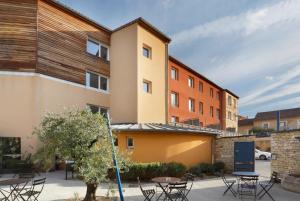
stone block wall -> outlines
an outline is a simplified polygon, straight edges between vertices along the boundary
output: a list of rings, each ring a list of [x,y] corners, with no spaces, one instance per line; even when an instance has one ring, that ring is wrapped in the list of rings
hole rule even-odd
[[[250,135],[244,136],[246,135],[241,135],[243,136],[225,137],[217,138],[215,142],[215,146],[214,159],[217,163],[217,161],[221,161],[225,163],[227,171],[233,171],[234,165],[234,142],[244,142],[255,141],[255,136]]]
[[[290,173],[295,174],[300,174],[300,131],[290,131],[286,132],[281,132],[272,134],[271,139],[271,147],[272,153],[274,156],[272,158],[277,157],[271,161],[271,167],[272,171],[277,171],[281,177],[282,176]]]

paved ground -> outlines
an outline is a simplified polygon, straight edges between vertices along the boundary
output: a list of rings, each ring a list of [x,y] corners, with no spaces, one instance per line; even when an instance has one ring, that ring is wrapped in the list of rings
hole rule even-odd
[[[64,180],[64,171],[57,171],[55,172],[46,174],[47,180],[47,184],[39,200],[44,201],[59,201],[74,197],[74,194],[77,193],[82,197],[85,193],[85,187],[84,183],[78,180]],[[222,194],[225,189],[224,185],[221,179],[214,178],[202,180],[195,182],[193,189],[190,194],[189,201],[234,201],[239,199],[235,198],[229,193],[222,197]],[[281,188],[280,185],[276,185],[271,192],[274,197],[277,201],[300,201],[300,194],[289,192]],[[126,201],[142,201],[144,200],[139,189],[135,183],[133,184],[125,183],[124,188],[125,192],[124,193]],[[270,168],[270,162],[264,161],[256,161],[256,170],[262,175],[261,179],[265,179],[270,173],[269,166]],[[97,191],[97,195],[105,195],[107,191],[105,185],[101,185]],[[11,175],[4,175],[1,179],[11,177]],[[151,188],[153,184],[143,184],[150,188]],[[263,201],[267,201],[271,200],[267,197],[264,197]]]

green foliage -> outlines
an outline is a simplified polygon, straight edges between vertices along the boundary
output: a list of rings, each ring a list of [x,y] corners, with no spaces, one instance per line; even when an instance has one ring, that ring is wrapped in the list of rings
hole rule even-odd
[[[225,163],[221,161],[217,162],[214,163],[212,169],[213,167],[213,172],[215,173],[224,171],[225,167]]]
[[[127,180],[135,181],[138,177],[142,180],[150,180],[155,177],[164,176],[168,176],[179,177],[183,176],[186,171],[186,167],[182,164],[173,162],[169,163],[133,163],[129,165],[127,171],[121,174],[122,179]],[[112,172],[109,177],[114,178],[114,174]]]
[[[109,131],[107,125],[107,120],[100,114],[94,114],[89,110],[69,109],[60,114],[51,113],[47,113],[40,125],[35,131],[34,133],[38,135],[40,140],[44,145],[39,151],[35,157],[35,161],[42,165],[44,169],[48,169],[53,166],[55,155],[64,160],[75,160],[74,168],[80,178],[81,178],[88,184],[97,184],[106,180],[107,173],[108,169],[113,167],[112,154],[111,140],[109,136]]]
[[[189,172],[195,175],[199,176],[203,176],[203,174],[211,175],[212,174],[223,171],[225,167],[225,164],[222,162],[217,162],[213,164],[203,163],[201,163],[194,166],[189,169]]]

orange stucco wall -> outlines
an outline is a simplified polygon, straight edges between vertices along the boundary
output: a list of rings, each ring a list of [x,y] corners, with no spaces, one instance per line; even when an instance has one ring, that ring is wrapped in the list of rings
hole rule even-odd
[[[189,167],[196,164],[201,162],[210,163],[212,162],[212,143],[215,137],[207,135],[192,134],[182,133],[172,133],[166,132],[162,133],[154,132],[117,132],[118,142],[118,147],[121,151],[127,150],[130,154],[131,159],[135,162],[179,162]],[[134,148],[127,148],[126,142],[128,137],[133,138],[134,144]]]
[[[169,60],[168,74],[169,86],[168,109],[168,118],[171,122],[171,117],[175,116],[179,118],[179,122],[185,121],[189,119],[199,119],[203,126],[207,126],[213,124],[221,124],[221,119],[218,118],[216,114],[216,110],[220,108],[220,117],[222,117],[222,100],[222,91],[218,88],[197,76],[183,67]],[[175,92],[179,94],[179,107],[173,107],[171,104],[171,92]],[[195,99],[195,112],[190,112],[188,106],[188,102],[189,98]],[[174,67],[178,72],[178,80],[173,80],[171,77],[171,69]],[[194,78],[194,88],[188,87],[188,79],[190,76]],[[199,102],[203,102],[203,115],[199,111]],[[214,113],[213,117],[210,116],[210,106],[213,106]],[[199,84],[200,80],[203,84],[203,93],[199,89]],[[214,96],[212,98],[210,95],[210,88],[212,88]],[[218,100],[216,95],[218,91],[220,94],[220,100]]]

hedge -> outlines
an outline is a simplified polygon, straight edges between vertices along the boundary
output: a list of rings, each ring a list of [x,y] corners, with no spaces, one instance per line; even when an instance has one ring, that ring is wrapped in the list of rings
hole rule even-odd
[[[223,171],[225,168],[225,164],[222,162],[217,162],[213,164],[203,163],[201,163],[194,166],[189,169],[189,172],[197,176],[203,176],[203,174],[211,175],[216,173],[219,172]]]

